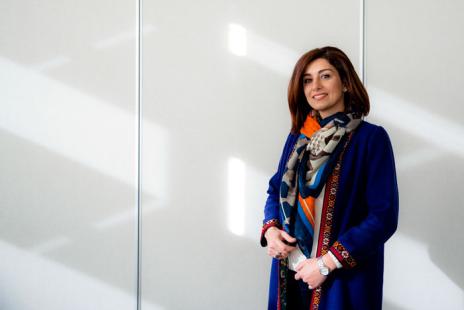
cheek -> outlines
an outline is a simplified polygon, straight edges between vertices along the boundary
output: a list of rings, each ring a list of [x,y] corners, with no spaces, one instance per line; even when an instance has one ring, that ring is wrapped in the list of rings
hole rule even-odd
[[[305,97],[307,102],[311,102],[312,99],[311,98],[309,94],[305,93]]]
[[[309,97],[310,93],[310,88],[307,86],[303,88],[303,91],[306,97]]]

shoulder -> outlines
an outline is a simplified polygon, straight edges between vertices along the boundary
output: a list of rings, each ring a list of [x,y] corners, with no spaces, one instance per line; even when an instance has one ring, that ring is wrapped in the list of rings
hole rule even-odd
[[[287,137],[285,144],[284,149],[292,149],[297,140],[298,140],[299,134],[297,134],[290,132]]]
[[[367,155],[372,155],[377,156],[378,152],[392,151],[392,144],[389,136],[386,130],[382,126],[378,125],[365,121],[363,121],[356,130],[352,138],[352,142],[353,148],[359,151],[366,152]]]
[[[387,132],[382,126],[371,123],[363,120],[362,122],[356,130],[356,134],[360,139],[365,140],[367,141],[365,142],[372,142],[373,138],[375,140],[381,139],[379,140],[389,140],[389,137]]]
[[[359,126],[356,130],[358,132],[365,135],[369,135],[372,134],[380,128],[382,128],[381,126],[371,123],[367,121],[363,120]]]
[[[394,157],[392,144],[389,136],[386,130],[382,126],[363,121],[357,129],[355,135],[353,136],[354,148],[364,153],[368,162],[372,161],[374,157],[378,159],[381,158]]]

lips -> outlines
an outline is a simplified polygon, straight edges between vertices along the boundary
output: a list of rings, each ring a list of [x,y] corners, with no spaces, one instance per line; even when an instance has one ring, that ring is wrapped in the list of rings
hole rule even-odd
[[[327,96],[327,93],[319,93],[321,94],[317,94],[312,97],[313,99],[318,100],[322,99]]]

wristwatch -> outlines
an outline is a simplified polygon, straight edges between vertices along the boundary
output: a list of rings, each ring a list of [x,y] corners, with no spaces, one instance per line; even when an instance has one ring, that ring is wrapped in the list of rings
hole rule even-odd
[[[320,274],[326,276],[328,276],[330,272],[329,268],[325,265],[323,260],[322,257],[319,257],[317,260],[317,264],[319,268]]]

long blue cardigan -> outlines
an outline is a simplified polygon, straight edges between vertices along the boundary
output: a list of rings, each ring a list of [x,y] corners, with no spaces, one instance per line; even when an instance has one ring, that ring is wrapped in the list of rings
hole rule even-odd
[[[323,284],[319,307],[320,310],[374,310],[382,308],[382,299],[384,256],[384,244],[396,230],[398,221],[398,192],[394,160],[391,143],[387,133],[382,127],[363,121],[354,133],[342,159],[339,182],[333,213],[334,218],[330,242],[338,244],[338,247],[331,247],[330,251],[340,259],[343,267],[331,273]],[[298,134],[289,134],[279,163],[278,170],[269,182],[268,196],[264,211],[264,222],[273,219],[281,219],[279,204],[279,189],[284,169],[289,156],[298,137]],[[273,258],[271,272],[268,309],[277,309],[278,295],[278,260]]]

